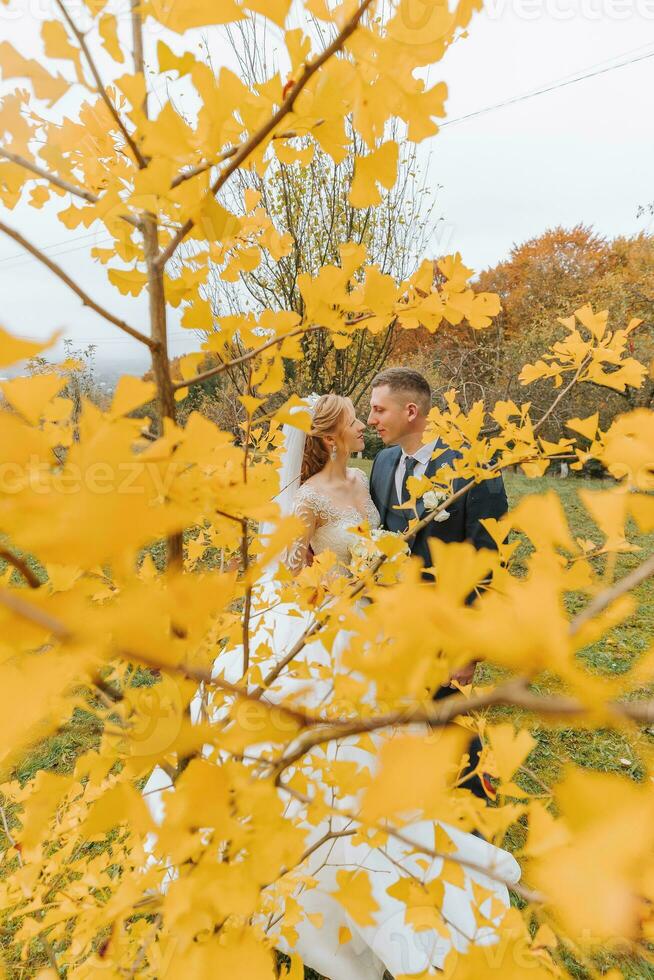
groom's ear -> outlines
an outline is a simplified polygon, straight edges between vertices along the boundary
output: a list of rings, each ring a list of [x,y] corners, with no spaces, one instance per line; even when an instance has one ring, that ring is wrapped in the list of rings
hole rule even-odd
[[[414,421],[418,417],[420,413],[417,404],[411,402],[406,405],[406,409],[408,416],[409,421]]]

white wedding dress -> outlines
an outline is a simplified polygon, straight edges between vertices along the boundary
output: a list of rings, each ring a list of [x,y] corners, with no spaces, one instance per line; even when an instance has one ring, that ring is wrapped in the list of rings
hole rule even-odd
[[[284,951],[298,953],[304,963],[331,980],[381,980],[386,970],[394,977],[437,975],[452,947],[463,954],[471,944],[488,945],[498,942],[496,927],[509,903],[507,887],[500,882],[516,883],[521,875],[518,864],[509,853],[446,824],[441,824],[455,849],[453,855],[466,861],[458,885],[445,882],[440,912],[447,928],[415,928],[405,921],[406,905],[387,892],[404,876],[427,884],[440,877],[443,861],[423,854],[436,850],[436,822],[422,821],[402,827],[402,835],[414,843],[414,848],[390,835],[382,848],[353,842],[351,835],[329,840],[311,854],[302,871],[318,883],[315,887],[299,886],[294,895],[306,918],[294,925],[297,938],[291,946],[276,935],[276,945]],[[334,553],[339,564],[347,566],[356,536],[355,526],[365,519],[373,529],[380,526],[379,515],[369,495],[367,479],[361,471],[355,471],[366,486],[365,514],[352,506],[339,510],[328,496],[306,484],[294,491],[293,510],[314,528],[309,544],[315,557],[328,550]],[[342,651],[348,644],[348,634],[341,630],[329,651],[318,640],[308,644],[289,670],[283,671],[265,694],[268,701],[291,699],[303,707],[317,709],[329,698]],[[263,673],[280,659],[307,627],[310,615],[275,602],[273,581],[262,589],[259,603],[271,611],[262,611],[250,642],[252,651],[265,643],[272,654],[262,666]],[[332,895],[338,890],[337,874],[340,868],[367,874],[375,907],[367,925],[359,924]],[[321,766],[338,758],[375,772],[378,755],[345,741],[329,743],[322,752]],[[307,848],[321,839],[326,832],[346,832],[355,828],[350,817],[335,815],[316,828],[302,822],[303,804],[291,799],[286,814],[307,828]],[[220,655],[215,662],[214,675],[237,683],[242,671],[242,652],[239,648]],[[163,818],[162,800],[169,780],[156,769],[147,786],[147,801],[156,820]],[[384,731],[371,740],[375,748],[397,733]],[[356,798],[337,801],[340,809],[357,810]],[[302,559],[297,549],[289,555],[290,565]],[[320,787],[320,772],[316,772],[315,786]],[[319,676],[307,680],[310,672]]]
[[[521,870],[512,855],[475,836],[441,823],[456,849],[455,855],[480,869],[486,869],[495,877],[464,867],[461,888],[446,882],[440,911],[447,926],[447,936],[433,929],[416,930],[405,922],[406,905],[387,892],[403,876],[414,877],[427,884],[440,876],[443,860],[427,858],[419,852],[421,846],[432,852],[438,849],[435,840],[436,823],[423,821],[402,828],[402,835],[415,843],[415,849],[390,836],[382,849],[353,841],[348,835],[328,842],[311,856],[306,871],[318,880],[318,887],[303,890],[297,898],[307,915],[319,914],[319,924],[307,918],[297,926],[298,939],[293,948],[308,966],[333,980],[381,980],[386,969],[393,977],[437,974],[453,946],[463,954],[471,942],[484,946],[497,941],[498,905],[504,910],[509,904],[508,889],[496,880],[517,883]],[[315,556],[327,549],[335,554],[339,563],[347,566],[356,533],[352,527],[365,518],[374,529],[380,525],[379,515],[369,495],[365,474],[355,471],[366,484],[366,513],[360,513],[353,507],[340,510],[327,496],[304,484],[295,494],[295,510],[308,524],[312,518],[316,528],[309,544]],[[330,895],[337,891],[336,874],[341,868],[367,873],[376,907],[371,924],[362,926]],[[345,741],[327,745],[325,757],[351,762],[375,772],[377,755]],[[339,653],[347,643],[347,634],[338,636],[331,653],[332,670],[338,670]],[[311,697],[301,699],[305,707],[316,707],[324,700],[326,692],[313,690]],[[318,642],[305,650],[308,657],[324,661],[325,651]],[[331,831],[352,829],[352,822],[345,817],[332,819]],[[274,694],[279,698],[291,693],[292,683],[285,692],[281,674]],[[350,811],[356,807],[356,799],[339,800],[339,806]],[[474,885],[485,890],[481,905],[475,905]],[[372,741],[378,746],[395,733],[377,734]],[[312,829],[310,842],[321,838],[326,827]],[[343,926],[352,934],[349,943],[341,940]],[[478,927],[479,913],[486,916],[488,924]]]

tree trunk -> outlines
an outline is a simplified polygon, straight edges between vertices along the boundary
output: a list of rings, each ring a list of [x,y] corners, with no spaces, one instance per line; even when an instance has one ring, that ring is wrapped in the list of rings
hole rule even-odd
[[[176,421],[176,409],[167,348],[167,315],[164,284],[164,271],[156,262],[159,250],[157,222],[155,216],[147,214],[143,223],[144,250],[148,276],[149,307],[151,334],[152,339],[156,341],[157,347],[152,350],[152,367],[157,390],[157,416],[154,421],[156,434],[163,435],[163,421],[166,417]],[[183,561],[183,539],[181,533],[168,537],[167,552],[169,565],[181,565]]]

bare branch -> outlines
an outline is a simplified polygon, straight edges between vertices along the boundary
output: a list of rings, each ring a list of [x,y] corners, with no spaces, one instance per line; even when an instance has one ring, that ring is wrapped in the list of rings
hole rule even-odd
[[[241,145],[231,158],[231,162],[221,173],[211,187],[211,192],[215,197],[231,176],[274,130],[277,126],[292,110],[296,100],[315,73],[334,55],[340,50],[348,39],[356,30],[372,0],[363,0],[361,5],[332,42],[315,61],[305,65],[303,70],[278,109],[263,126]],[[194,226],[194,220],[188,219],[181,227],[166,248],[159,255],[158,262],[162,267],[170,259],[183,239]]]
[[[19,244],[43,264],[69,287],[82,301],[83,305],[88,307],[132,337],[154,350],[158,347],[157,342],[134,328],[99,305],[67,275],[62,268],[55,263],[51,259],[19,233],[0,221],[0,232],[2,232]]]
[[[86,41],[85,35],[77,27],[62,0],[55,0],[57,6],[61,12],[69,28],[74,35],[85,57],[95,82],[97,91],[104,102],[130,149],[140,169],[147,167],[148,162],[141,152],[127,128],[115,105],[109,97],[94,60]]]

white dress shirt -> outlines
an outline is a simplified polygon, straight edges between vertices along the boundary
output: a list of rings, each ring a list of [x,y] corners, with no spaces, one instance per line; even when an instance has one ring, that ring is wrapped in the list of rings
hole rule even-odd
[[[395,473],[395,486],[398,502],[401,501],[403,483],[405,474],[406,462],[407,456],[411,456],[418,461],[414,469],[413,474],[417,478],[423,476],[426,470],[427,466],[433,455],[436,444],[435,440],[422,446],[414,452],[408,454],[403,451],[397,466]]]

